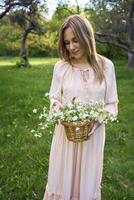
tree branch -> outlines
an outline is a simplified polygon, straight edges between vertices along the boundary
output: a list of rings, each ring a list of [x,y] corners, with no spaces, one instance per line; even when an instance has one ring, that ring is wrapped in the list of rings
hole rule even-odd
[[[0,19],[4,17],[11,9],[17,6],[21,6],[21,3],[19,2],[15,2],[17,3],[11,3],[7,6],[3,6],[5,7],[5,9],[0,15]]]
[[[32,0],[26,0],[28,1],[24,0],[19,0],[15,1],[17,0],[13,0],[11,1],[5,1],[5,4],[1,5],[0,6],[0,7],[5,9],[4,10],[1,14],[0,12],[0,19],[4,17],[11,9],[17,6],[26,7],[32,4],[32,2],[35,2]]]
[[[120,39],[121,38],[113,34],[109,33],[106,33],[102,32],[104,33],[97,32],[94,34],[100,38],[101,37],[106,38],[112,40],[110,39],[116,40],[119,44],[124,45],[128,47],[130,47],[128,42],[126,42]]]
[[[134,49],[132,49],[122,44],[120,44],[116,42],[108,40],[100,40],[97,38],[96,37],[96,41],[100,43],[113,45],[120,48],[124,49],[124,50],[133,54],[134,54]]]
[[[77,0],[75,0],[77,7],[77,13],[80,14],[80,7]]]

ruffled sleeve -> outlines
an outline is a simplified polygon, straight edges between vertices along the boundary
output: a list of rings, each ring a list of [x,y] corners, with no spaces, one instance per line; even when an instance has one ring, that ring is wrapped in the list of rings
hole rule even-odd
[[[106,89],[105,100],[105,110],[115,115],[119,114],[118,113],[118,99],[117,88],[116,79],[114,65],[109,59],[106,63],[105,76]]]
[[[50,103],[50,110],[52,110],[54,108],[58,109],[57,108],[62,104],[61,98],[62,100],[62,84],[65,71],[66,67],[65,69],[65,63],[62,61],[58,61],[55,65],[54,67],[52,80],[49,93]]]

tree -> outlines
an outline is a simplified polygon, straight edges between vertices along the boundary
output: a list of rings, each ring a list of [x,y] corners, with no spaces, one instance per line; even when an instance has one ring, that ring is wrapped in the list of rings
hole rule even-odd
[[[52,46],[56,49],[57,49],[58,41],[58,30],[59,30],[62,23],[63,23],[64,19],[70,15],[75,14],[79,11],[80,13],[80,8],[78,8],[78,4],[76,8],[76,6],[71,7],[70,5],[63,3],[65,2],[60,1],[59,2],[54,13],[52,17],[48,22],[47,24],[46,22],[46,27],[48,26],[49,37],[52,38],[53,38],[53,42],[55,42],[50,46]],[[54,37],[51,37],[52,36]]]
[[[42,30],[39,22],[41,18],[41,12],[44,10],[46,13],[46,7],[45,0],[17,0],[19,1],[13,0],[7,0],[2,2],[1,7],[1,8],[5,9],[1,12],[0,17],[0,18],[4,17],[6,14],[10,12],[11,13],[11,17],[9,18],[13,21],[11,22],[17,22],[20,26],[24,28],[24,32],[22,38],[21,46],[20,51],[20,55],[21,59],[18,64],[18,65],[26,67],[30,67],[31,66],[29,62],[28,56],[28,52],[26,46],[26,41],[29,33],[30,33],[33,31],[39,34],[41,31]]]
[[[107,0],[109,1],[103,0],[95,0],[91,3],[95,9],[97,16],[95,22],[97,28],[96,33],[96,40],[101,43],[105,43],[109,45],[113,45],[122,49],[123,49],[128,52],[128,66],[130,67],[134,67],[134,0]]]
[[[22,7],[26,8],[31,5],[34,1],[32,0],[1,0],[0,3],[0,12],[1,10],[0,15],[0,19],[4,17],[4,16],[15,8]]]
[[[95,30],[95,37],[97,42],[114,46],[122,49],[128,52],[128,66],[130,67],[134,67],[134,19],[133,15],[134,11],[134,0],[90,0],[88,4],[85,7],[83,12],[83,9],[80,10],[80,6],[77,0],[75,1],[76,5],[75,10],[79,11],[74,13],[80,13],[82,12],[91,22]],[[69,10],[69,2],[65,4],[64,5],[64,9]],[[75,14],[73,13],[71,9],[71,14]],[[61,0],[60,3],[62,2]]]

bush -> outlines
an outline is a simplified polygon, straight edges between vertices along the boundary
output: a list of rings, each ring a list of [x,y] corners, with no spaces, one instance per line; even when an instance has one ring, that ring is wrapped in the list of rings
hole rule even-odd
[[[119,59],[123,58],[127,59],[127,54],[123,49],[115,47],[115,46],[104,44],[97,44],[97,52],[100,54],[105,56],[110,59]]]

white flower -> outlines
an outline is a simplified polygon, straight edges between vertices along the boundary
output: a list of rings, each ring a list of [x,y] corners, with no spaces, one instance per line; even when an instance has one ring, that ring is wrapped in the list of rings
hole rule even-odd
[[[84,114],[83,117],[83,119],[86,119],[88,116],[88,114]]]
[[[11,135],[9,134],[7,134],[7,137],[11,137]]]
[[[79,104],[80,103],[81,105],[81,99],[77,97],[77,98],[74,99],[74,103]]]
[[[127,20],[122,20],[122,24],[123,22],[125,25],[126,21]]]
[[[43,124],[42,122],[37,125],[41,126],[43,125]]]
[[[88,104],[82,104],[79,99],[74,99],[74,97],[72,101],[65,104],[63,108],[60,108],[54,112],[48,110],[48,108],[44,106],[43,111],[40,115],[39,118],[41,122],[38,124],[39,128],[38,130],[44,130],[52,127],[62,121],[74,122],[78,121],[89,120],[96,120],[100,119],[101,116],[104,123],[106,123],[110,121],[112,122],[115,121],[115,116],[105,111],[104,106],[104,102],[103,100],[97,101],[90,101],[90,103]],[[31,130],[31,132],[33,132],[36,138],[37,137],[41,137],[42,135],[41,133],[37,133],[35,130]],[[79,127],[76,127],[76,131],[80,132],[79,131]],[[36,113],[38,109],[34,109],[34,113]]]
[[[39,117],[39,119],[42,119],[43,118],[43,114],[41,113]]]
[[[40,129],[44,130],[45,128],[43,125]]]
[[[36,137],[40,137],[38,138],[42,137],[42,133],[37,133],[33,135]]]
[[[45,94],[45,97],[48,97],[49,95],[49,93],[47,91]]]
[[[70,109],[74,106],[73,105],[70,101],[67,105]]]
[[[37,113],[37,109],[33,109],[33,113]]]
[[[44,128],[48,128],[48,125],[46,124],[45,123]]]
[[[79,119],[77,118],[79,117],[75,116],[73,118],[72,116],[72,121],[75,121]]]
[[[48,107],[44,106],[43,111],[44,112],[48,109],[46,108]]]
[[[31,133],[34,133],[36,131],[33,129],[32,128]]]

